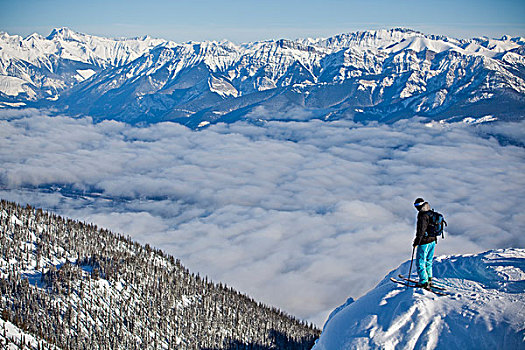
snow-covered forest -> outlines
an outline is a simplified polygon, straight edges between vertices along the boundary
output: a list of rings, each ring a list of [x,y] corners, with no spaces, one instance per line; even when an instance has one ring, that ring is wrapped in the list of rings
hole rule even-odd
[[[259,303],[227,286],[192,273],[177,259],[147,245],[143,246],[122,235],[118,235],[94,225],[65,218],[30,207],[24,207],[2,200],[0,204],[0,310],[1,314],[0,343],[1,348],[69,349],[309,349],[320,334],[318,329],[279,310]],[[18,329],[18,336],[12,336],[14,327]]]

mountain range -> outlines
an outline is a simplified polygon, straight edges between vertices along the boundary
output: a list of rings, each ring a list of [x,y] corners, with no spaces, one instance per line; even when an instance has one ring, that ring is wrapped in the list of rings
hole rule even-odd
[[[219,122],[283,120],[303,121],[312,119],[393,122],[401,119],[419,116],[430,120],[479,122],[497,120],[522,120],[525,108],[525,38],[517,37],[457,39],[444,36],[430,35],[404,28],[355,32],[325,38],[288,40],[284,39],[238,44],[226,41],[190,42],[180,44],[171,41],[146,37],[127,39],[110,39],[75,32],[67,28],[57,28],[47,37],[36,34],[25,37],[0,33],[0,106],[6,108],[44,108],[67,115],[87,115],[98,121],[109,119],[134,124],[146,124],[170,120],[195,128]]]

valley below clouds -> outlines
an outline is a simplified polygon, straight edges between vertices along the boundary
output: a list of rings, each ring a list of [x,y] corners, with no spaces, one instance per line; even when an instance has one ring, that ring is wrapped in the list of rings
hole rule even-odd
[[[322,326],[330,311],[350,297],[358,297],[372,288],[389,272],[411,257],[416,213],[412,205],[416,197],[424,197],[432,207],[444,214],[449,224],[446,236],[437,246],[436,255],[467,253],[506,247],[525,247],[525,215],[521,207],[525,192],[525,122],[471,125],[461,124],[427,124],[418,119],[404,120],[391,125],[369,123],[364,125],[348,121],[267,122],[256,125],[244,122],[214,125],[197,132],[175,123],[161,123],[138,128],[114,120],[94,124],[90,118],[51,117],[41,110],[0,110],[0,198],[54,211],[72,218],[95,223],[161,249],[178,258],[192,271],[229,285],[259,300]]]

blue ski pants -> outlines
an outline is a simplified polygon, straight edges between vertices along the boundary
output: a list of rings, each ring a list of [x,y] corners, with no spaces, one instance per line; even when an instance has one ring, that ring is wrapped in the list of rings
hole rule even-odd
[[[416,253],[416,265],[417,271],[419,278],[419,283],[424,283],[428,282],[428,278],[432,278],[432,265],[434,253],[436,242],[432,242],[424,245],[418,245]]]

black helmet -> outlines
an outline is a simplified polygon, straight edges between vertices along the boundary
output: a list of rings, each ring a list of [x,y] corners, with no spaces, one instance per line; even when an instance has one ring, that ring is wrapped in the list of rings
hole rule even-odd
[[[426,201],[422,198],[420,197],[415,200],[414,205],[417,208],[415,209],[420,209],[423,205],[425,202]]]

